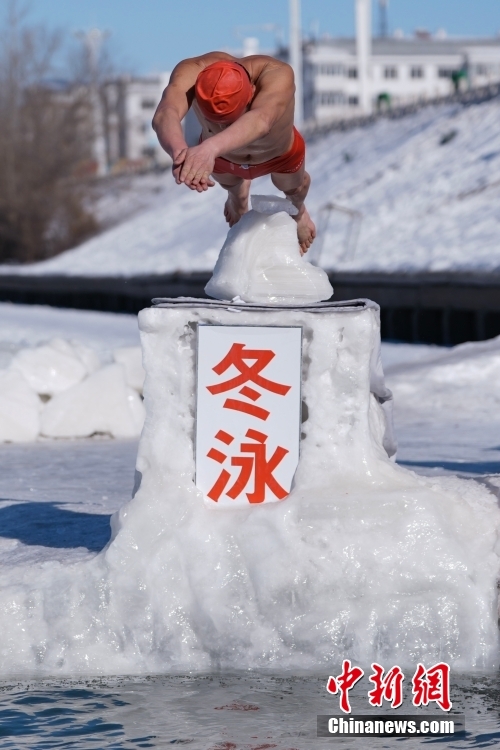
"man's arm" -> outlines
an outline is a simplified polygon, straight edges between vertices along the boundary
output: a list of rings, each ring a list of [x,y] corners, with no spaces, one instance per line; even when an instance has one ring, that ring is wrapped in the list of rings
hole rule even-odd
[[[188,148],[184,135],[181,122],[190,108],[194,95],[194,87],[198,74],[203,67],[198,62],[198,58],[184,60],[176,66],[172,73],[169,84],[165,90],[154,116],[152,124],[162,148],[172,157],[173,163],[172,171],[177,183],[180,184],[180,173]]]
[[[179,179],[192,189],[197,189],[205,184],[214,167],[215,158],[222,156],[252,143],[268,134],[272,128],[284,114],[295,92],[293,72],[290,66],[280,63],[270,64],[264,69],[259,78],[257,93],[251,105],[251,109],[223,131],[209,138],[199,145],[188,149],[184,160]]]
[[[174,68],[170,78],[169,84],[165,90],[155,113],[152,124],[161,146],[173,159],[173,174],[178,184],[181,169],[188,149],[181,124],[191,105],[194,97],[194,88],[197,77],[205,66],[222,58],[233,59],[229,54],[219,52],[215,52],[182,61]],[[208,185],[202,188],[199,186],[193,189],[207,189]],[[209,186],[213,186],[213,182],[209,179]]]
[[[181,122],[190,107],[193,97],[193,88],[200,68],[191,60],[186,60],[178,64],[172,72],[169,83],[163,94],[154,116],[152,124],[162,147],[173,159],[176,151],[187,147],[182,130]]]

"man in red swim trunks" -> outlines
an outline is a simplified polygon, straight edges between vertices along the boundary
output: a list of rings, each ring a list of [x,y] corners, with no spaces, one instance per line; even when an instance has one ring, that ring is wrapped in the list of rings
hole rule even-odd
[[[307,252],[316,235],[315,227],[304,204],[311,178],[305,170],[305,147],[303,139],[293,125],[295,88],[293,72],[290,66],[271,57],[260,55],[237,59],[226,53],[214,52],[180,62],[175,68],[154,117],[153,124],[161,145],[173,158],[173,172],[176,182],[199,192],[214,186],[214,179],[229,192],[224,211],[227,222],[232,227],[247,210],[251,179],[270,173],[274,185],[286,195],[299,210],[296,216],[298,240],[302,252]],[[189,148],[184,138],[181,122],[191,105],[202,127],[200,144]]]

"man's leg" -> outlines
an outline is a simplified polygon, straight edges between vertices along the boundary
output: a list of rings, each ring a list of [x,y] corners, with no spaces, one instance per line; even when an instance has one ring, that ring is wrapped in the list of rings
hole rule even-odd
[[[248,202],[251,180],[246,180],[227,174],[211,174],[212,178],[218,182],[222,187],[228,191],[228,197],[224,209],[224,214],[227,221],[231,227],[238,222],[242,215],[248,212]]]
[[[310,186],[311,180],[309,175],[305,170],[304,164],[296,173],[273,173],[271,176],[273,184],[286,195],[295,206],[299,209],[299,213],[293,217],[297,223],[297,230],[298,238],[302,254],[306,253],[316,236],[316,228],[305,206],[304,202]]]

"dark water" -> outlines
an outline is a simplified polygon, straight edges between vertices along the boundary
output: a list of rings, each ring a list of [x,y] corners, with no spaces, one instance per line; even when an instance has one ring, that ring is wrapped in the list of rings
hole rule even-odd
[[[338,698],[327,693],[325,688],[327,676],[274,676],[244,673],[229,675],[90,679],[86,680],[5,680],[0,683],[0,748],[29,748],[33,750],[67,748],[87,750],[185,747],[189,750],[299,750],[341,746],[347,748],[394,748],[403,746],[406,750],[427,745],[455,748],[500,747],[500,675],[455,676],[452,681],[453,711],[466,715],[466,734],[460,739],[430,737],[426,739],[344,738],[317,739],[316,734],[316,718],[318,714],[339,713]],[[369,706],[366,693],[369,688],[362,680],[351,693],[353,713],[375,713]],[[440,713],[435,705],[423,710],[413,709],[405,692],[405,704],[392,714],[397,718],[400,713]]]

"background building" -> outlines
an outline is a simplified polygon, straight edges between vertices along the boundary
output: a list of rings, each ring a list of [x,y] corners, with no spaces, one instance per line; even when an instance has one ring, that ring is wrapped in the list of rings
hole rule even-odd
[[[303,42],[303,105],[305,122],[319,124],[366,114],[372,111],[447,96],[457,89],[472,88],[500,82],[500,38],[453,39],[441,32],[434,36],[422,30],[407,38],[397,33],[392,37],[365,38],[365,46],[368,50],[365,103],[362,96],[360,74],[359,38],[331,38],[311,39]],[[102,117],[107,169],[115,172],[167,167],[172,161],[160,146],[151,125],[152,117],[170,77],[170,72],[146,77],[121,77],[104,82],[101,86]],[[197,144],[201,127],[190,110],[184,124],[186,138],[189,145]],[[242,49],[230,51],[237,56],[259,54],[258,40],[254,38],[244,39]],[[281,59],[288,60],[288,48],[281,47],[274,54]],[[266,50],[261,54],[273,54]]]
[[[170,71],[155,76],[143,77],[121,77],[105,81],[101,86],[102,117],[108,169],[116,171],[123,171],[168,166],[172,161],[161,147],[151,124],[154,113],[170,77]]]
[[[477,87],[500,81],[500,39],[443,39],[443,34],[433,37],[421,30],[413,38],[389,37],[371,39],[371,53],[368,66],[368,85],[371,108],[404,104],[448,95],[460,87]],[[345,38],[305,41],[303,49],[304,91],[304,107],[305,119],[319,122],[360,115],[362,111],[360,104],[360,85],[358,73],[357,40]]]

